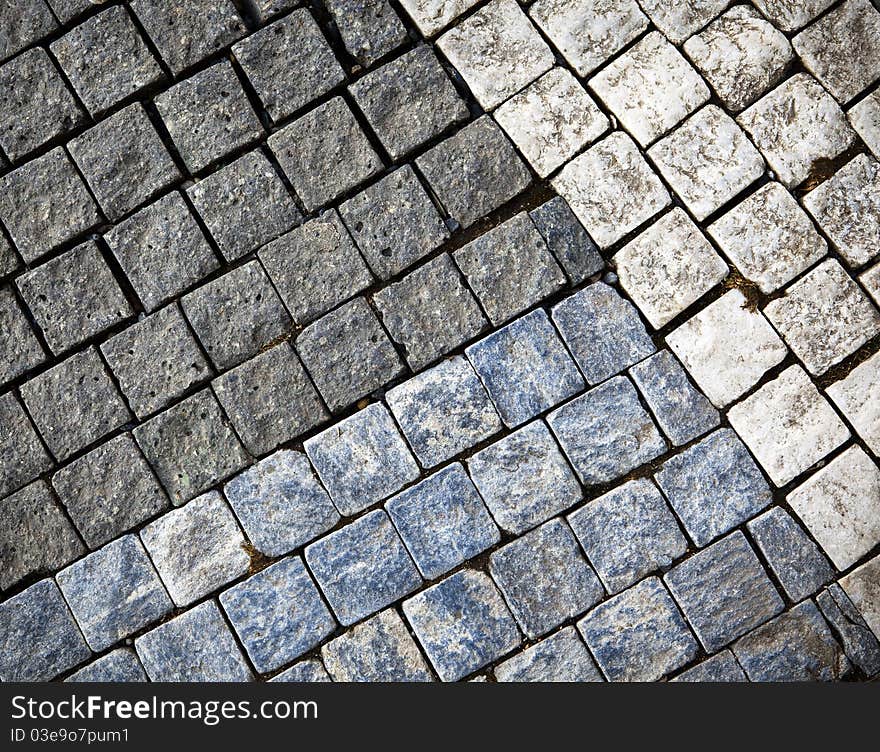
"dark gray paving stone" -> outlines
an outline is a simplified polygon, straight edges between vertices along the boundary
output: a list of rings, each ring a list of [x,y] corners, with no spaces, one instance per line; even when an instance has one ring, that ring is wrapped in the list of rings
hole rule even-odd
[[[96,548],[168,508],[168,500],[163,490],[130,434],[124,434],[110,440],[63,467],[52,476],[52,485],[89,548]]]
[[[415,372],[479,334],[488,324],[470,291],[463,282],[460,274],[448,254],[444,253],[410,273],[399,282],[388,285],[372,297],[393,339],[403,347],[409,365]]]
[[[666,461],[655,478],[695,543],[701,547],[755,515],[770,504],[772,500],[770,488],[745,446],[731,429],[721,428],[681,453]]]
[[[484,385],[505,424],[509,427],[516,427],[583,390],[585,382],[545,312],[539,309],[518,319],[466,349],[466,354]]]
[[[148,632],[135,640],[135,649],[151,681],[158,682],[249,682],[253,677],[231,631],[224,620],[216,603],[212,600],[201,604]]]
[[[6,589],[23,579],[39,572],[51,572],[61,567],[86,551],[71,524],[55,502],[45,482],[39,480],[0,501],[0,516],[3,520],[0,531],[0,588]]]
[[[62,24],[66,24],[82,14],[86,11],[94,7],[92,0],[46,0],[49,6]]]
[[[182,504],[219,481],[229,477],[248,463],[248,456],[238,440],[210,390],[205,389],[159,414],[133,430],[135,439],[175,505]]]
[[[719,414],[712,404],[692,383],[678,360],[667,350],[662,350],[631,367],[630,374],[655,417],[658,424],[674,446],[681,446],[717,427],[720,422]]]
[[[392,159],[399,160],[415,149],[468,117],[468,110],[431,48],[425,45],[421,45],[362,77],[349,87],[351,94]]]
[[[56,66],[42,48],[36,47],[27,51],[0,67],[0,91],[2,95],[3,108],[0,112],[0,147],[13,160],[19,160],[49,141],[77,127],[84,119],[84,114],[64,82]]]
[[[272,671],[298,657],[318,644],[334,630],[336,623],[299,557],[292,557],[279,562],[221,593],[219,599],[255,668],[260,674]]]
[[[393,497],[384,506],[422,574],[428,580],[435,579],[499,542],[500,533],[478,493],[460,463],[454,463]]]
[[[0,27],[4,32],[0,36],[0,60],[9,57],[50,33],[57,27],[57,23],[49,8],[43,0],[5,0],[0,6]]]
[[[430,198],[410,166],[406,164],[339,206],[339,213],[371,269],[382,280],[397,274],[439,247],[449,236],[447,228]]]
[[[64,242],[83,234],[99,223],[101,219],[94,201],[63,148],[57,147],[46,154],[0,177],[0,218],[18,251],[27,263],[31,263]]]
[[[52,462],[20,403],[16,399],[11,391],[0,396],[0,498],[20,487],[51,467]]]
[[[159,65],[149,50],[124,6],[112,6],[87,20],[49,46],[78,95],[93,117],[98,116],[119,102],[164,79],[164,75]]]
[[[674,682],[690,682],[701,683],[712,682],[717,683],[746,682],[747,678],[731,652],[727,649],[708,658],[690,669],[683,672],[673,679]]]
[[[386,407],[380,403],[374,403],[304,442],[304,448],[335,505],[343,515],[352,515],[386,498],[419,476],[419,468]]]
[[[0,233],[0,278],[7,276],[18,268],[20,263],[18,257],[10,244],[2,233]],[[0,172],[5,165],[4,159],[0,159]]]
[[[299,0],[243,0],[244,6],[255,20],[260,24],[264,23],[271,18],[277,15],[293,8],[301,1]]]
[[[348,53],[362,65],[367,67],[377,60],[408,41],[407,31],[395,11],[387,0],[359,0],[353,3],[349,0],[329,0],[326,4],[338,29]]]
[[[399,357],[372,310],[363,298],[359,297],[327,314],[304,329],[296,341],[296,348],[304,364],[329,408],[334,412],[348,406],[397,377],[403,370]]]
[[[200,172],[228,154],[240,149],[262,137],[264,131],[230,63],[224,60],[175,85],[155,98],[155,105],[181,157],[190,173]]]
[[[277,122],[285,119],[344,81],[345,75],[317,24],[307,9],[300,9],[248,37],[233,47],[233,52],[270,117]]]
[[[268,144],[307,210],[311,211],[337,198],[378,173],[382,167],[381,161],[374,151],[345,101],[339,96],[312,110],[268,138]]]
[[[45,579],[0,604],[0,678],[4,681],[46,681],[88,659],[91,654],[70,612],[53,580]]]
[[[283,338],[291,329],[292,323],[281,301],[259,263],[254,260],[223,275],[183,297],[181,303],[185,315],[216,368],[222,370],[230,368],[255,355],[268,345]]]
[[[0,362],[0,385],[12,380],[42,363],[46,357],[42,347],[10,287],[0,287],[0,350],[3,354],[3,358]]]
[[[603,677],[573,626],[569,626],[542,640],[521,653],[510,658],[495,667],[494,674],[498,682],[588,682],[603,681]]]
[[[690,662],[698,653],[698,645],[675,603],[658,578],[651,577],[610,599],[594,609],[576,624],[591,652],[607,678],[612,681],[655,681]]]
[[[880,670],[880,643],[856,608],[839,585],[834,583],[819,594],[815,600],[851,662],[864,672],[867,677],[874,677]]]
[[[591,562],[608,591],[616,593],[630,586],[649,573],[665,569],[686,553],[688,544],[673,515],[656,486],[648,479],[637,479],[628,482],[590,502],[568,516],[568,521]]]
[[[674,567],[664,579],[704,647],[710,652],[716,651],[783,610],[783,602],[743,534],[736,531]]]
[[[20,389],[23,400],[42,437],[57,460],[63,460],[123,425],[130,419],[130,414],[96,350],[92,347],[72,356],[27,382]]]
[[[530,174],[506,137],[489,116],[483,116],[432,148],[416,160],[418,168],[451,217],[465,228],[508,201],[525,189],[530,183]]]
[[[415,642],[401,619],[392,608],[380,613],[323,646],[322,654],[327,670],[336,682],[429,682],[434,680],[430,671]]]
[[[89,185],[104,213],[111,221],[115,221],[163,191],[181,179],[181,175],[141,104],[135,103],[117,112],[68,143],[70,153]]]
[[[134,651],[128,648],[119,648],[97,659],[68,677],[64,681],[68,683],[93,683],[102,682],[125,683],[136,683],[147,682],[147,676]]]
[[[655,347],[633,305],[624,299],[612,288],[600,281],[587,287],[553,307],[552,316],[564,339],[590,384],[596,384],[634,364],[655,352]]]
[[[218,268],[219,262],[180,192],[172,191],[147,207],[137,212],[109,230],[104,238],[147,312],[153,311]]]
[[[296,664],[269,680],[271,682],[290,682],[294,683],[311,682],[330,682],[332,681],[320,660],[316,659],[306,659]]]
[[[563,268],[571,284],[577,284],[603,269],[604,261],[599,254],[597,247],[562,197],[557,196],[528,213],[530,217],[551,251]]]
[[[233,261],[273,240],[300,222],[301,215],[282,180],[262,151],[255,149],[200,181],[187,190],[189,197],[227,261]]]
[[[380,610],[416,589],[422,584],[422,580],[405,547],[384,510],[374,510],[307,547],[305,551],[305,559],[340,623],[348,626]]]
[[[431,468],[488,438],[502,429],[501,423],[490,400],[472,367],[464,357],[458,356],[443,362],[388,391],[386,398],[388,404],[409,443],[423,467]]]
[[[275,557],[289,552],[311,541],[332,528],[339,522],[340,517],[326,492],[318,482],[305,456],[297,451],[282,450],[273,454],[237,476],[225,485],[224,492],[253,546],[266,556]]]
[[[173,610],[173,605],[137,535],[127,535],[88,555],[58,573],[56,580],[89,646],[96,652],[100,652],[133,633],[161,619]]]

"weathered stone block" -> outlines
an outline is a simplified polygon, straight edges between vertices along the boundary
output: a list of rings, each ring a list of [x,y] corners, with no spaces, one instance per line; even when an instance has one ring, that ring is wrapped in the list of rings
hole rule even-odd
[[[495,667],[494,674],[497,681],[502,682],[594,682],[603,680],[601,674],[577,633],[574,627],[569,626],[542,640],[526,650],[506,660]]]

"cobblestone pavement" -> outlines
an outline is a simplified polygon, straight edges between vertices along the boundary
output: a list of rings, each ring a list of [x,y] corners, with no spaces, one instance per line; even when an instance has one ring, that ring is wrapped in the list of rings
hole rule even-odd
[[[866,679],[880,674],[880,15],[870,0],[534,0],[130,0],[0,0],[0,680],[536,681]]]

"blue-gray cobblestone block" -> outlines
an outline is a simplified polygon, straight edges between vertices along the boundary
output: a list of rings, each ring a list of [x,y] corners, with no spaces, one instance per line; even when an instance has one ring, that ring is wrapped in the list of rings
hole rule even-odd
[[[604,262],[598,251],[597,247],[562,197],[557,196],[529,212],[529,216],[543,237],[548,247],[562,266],[571,283],[576,285],[602,270]]]
[[[727,649],[710,657],[693,667],[683,672],[673,679],[674,682],[692,682],[696,683],[715,682],[746,682],[747,678],[732,653]]]
[[[11,287],[4,286],[0,288],[0,351],[5,355],[0,363],[0,386],[12,380],[41,364],[45,359],[45,354],[41,345],[16,299]]]
[[[374,616],[323,646],[322,655],[327,670],[336,682],[430,682],[434,679],[415,642],[401,619],[393,609],[389,609]]]
[[[296,664],[272,678],[269,682],[290,682],[294,683],[311,682],[331,682],[331,679],[319,659],[306,659]]]
[[[209,600],[146,633],[135,640],[135,649],[151,681],[158,682],[245,682],[253,680],[253,676],[240,650],[215,601]]]
[[[680,446],[706,433],[719,425],[720,417],[718,412],[707,398],[692,384],[682,366],[668,350],[663,350],[630,368],[630,374],[655,417],[656,421],[674,446]]]
[[[812,601],[805,601],[741,638],[733,646],[733,651],[751,681],[838,681],[850,673],[851,665],[839,643],[835,639],[818,609]]]
[[[767,561],[772,571],[790,599],[796,603],[812,595],[833,579],[834,571],[828,559],[788,513],[780,507],[775,507],[748,523],[748,528],[756,545]]]
[[[570,529],[562,519],[554,519],[497,550],[489,558],[489,572],[503,593],[510,608],[525,634],[532,639],[544,635],[563,622],[586,611],[605,595],[601,582],[587,562]]]
[[[22,407],[11,391],[0,396],[0,499],[51,467],[52,461]]]
[[[462,355],[442,362],[388,391],[386,401],[423,467],[431,468],[486,439],[501,429],[501,422],[482,384],[468,361]]]
[[[46,0],[49,6],[62,24],[66,24],[88,10],[94,8],[94,3],[90,0]]]
[[[591,485],[611,481],[666,452],[666,444],[649,415],[641,405],[635,388],[627,378],[620,376],[611,379],[550,413],[547,420],[583,484]]]
[[[585,382],[545,312],[539,309],[524,316],[466,349],[466,354],[484,385],[505,424],[509,427],[516,427],[583,390]]]
[[[219,599],[255,668],[260,673],[270,672],[298,657],[318,644],[335,629],[336,623],[299,557],[292,557],[279,562],[221,593]]]
[[[664,578],[666,583],[704,647],[713,653],[782,611],[784,604],[742,532],[736,531],[674,567]]]
[[[348,0],[328,0],[326,6],[332,15],[347,50],[362,66],[367,67],[396,48],[406,43],[409,38],[406,29],[388,0],[361,0],[353,4]]]
[[[585,505],[568,516],[568,521],[606,588],[612,593],[620,592],[651,572],[667,568],[687,551],[688,544],[673,515],[656,486],[648,479],[637,479],[628,482]]]
[[[496,666],[493,673],[498,682],[590,682],[603,681],[603,677],[573,626],[569,626],[546,638],[531,647]]]
[[[384,510],[374,510],[305,548],[305,558],[337,618],[344,625],[350,625],[403,597],[421,585],[422,580],[404,545]]]
[[[0,60],[7,58],[39,39],[53,31],[58,24],[45,0],[24,0],[23,2],[5,3],[0,8],[0,25],[4,31],[0,38]]]
[[[652,354],[656,349],[633,305],[624,299],[612,288],[601,282],[596,282],[562,301],[551,309],[553,320],[589,383],[597,384]]]
[[[336,525],[341,518],[329,497],[316,478],[306,457],[301,453],[290,450],[280,450],[240,474],[225,485],[224,492],[252,544],[266,556],[274,557],[282,555],[309,542]]]
[[[463,569],[404,602],[402,610],[442,681],[455,681],[474,672],[511,651],[521,644],[522,638],[516,623],[496,586],[488,576],[478,571]]]
[[[40,581],[0,604],[0,680],[7,682],[20,681],[46,681],[88,659],[91,654],[55,582],[51,578]]]
[[[446,467],[390,499],[385,505],[389,515],[422,574],[428,580],[435,579],[500,541],[500,533],[473,484],[460,464],[456,463]]]
[[[873,677],[880,672],[880,643],[854,605],[840,586],[835,582],[816,597],[816,602],[844,649],[851,662],[860,668],[866,676]]]
[[[351,416],[342,420],[304,443],[304,448],[335,505],[343,515],[352,515],[386,498],[419,476],[419,468],[386,407],[380,403],[374,403]]]
[[[655,477],[657,482],[683,523],[687,532],[700,548],[768,507],[772,500],[770,488],[745,446],[730,428],[721,428],[678,455],[666,461]]]
[[[606,677],[612,681],[655,681],[690,662],[698,653],[698,645],[675,603],[657,577],[650,577],[597,607],[576,624],[580,632]]]
[[[100,652],[133,633],[161,619],[172,610],[173,605],[137,535],[127,535],[86,556],[58,573],[56,580],[90,647],[96,652]]]
[[[140,683],[148,681],[146,674],[133,650],[129,648],[119,648],[101,657],[69,676],[64,682],[75,683],[110,682],[117,683]]]

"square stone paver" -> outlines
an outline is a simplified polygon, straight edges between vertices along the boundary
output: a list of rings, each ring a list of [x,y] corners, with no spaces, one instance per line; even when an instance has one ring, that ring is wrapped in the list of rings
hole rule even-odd
[[[842,587],[875,635],[880,635],[880,590],[877,585],[880,572],[880,557],[875,557],[859,567],[841,580]]]
[[[692,668],[685,671],[674,678],[672,682],[695,682],[704,683],[709,682],[718,683],[747,682],[747,677],[730,650],[724,650],[706,659]]]
[[[51,468],[52,462],[24,410],[11,391],[0,396],[0,473],[0,498],[38,476],[42,472]]]
[[[7,58],[53,31],[57,26],[57,22],[47,4],[42,0],[25,0],[14,4],[5,3],[2,9],[3,37],[0,47],[0,60]]]
[[[422,33],[426,36],[433,36],[451,23],[459,16],[476,4],[479,0],[401,0],[400,4]]]
[[[602,681],[603,677],[573,626],[569,626],[542,640],[526,650],[504,661],[495,667],[494,674],[497,682],[591,682]]]
[[[641,5],[656,27],[674,44],[680,44],[724,10],[728,4],[728,0],[675,0],[671,2],[667,0],[642,0]]]
[[[875,676],[880,670],[880,644],[863,617],[839,584],[834,583],[816,597],[816,602],[832,629],[834,634],[840,641],[849,659],[868,676]],[[867,576],[873,575],[869,562],[853,572],[860,582],[862,573]],[[869,604],[865,603],[866,612],[870,610]]]
[[[844,378],[825,389],[827,394],[876,456],[880,456],[880,402],[876,398],[880,391],[880,353],[876,353],[856,367]]]
[[[387,0],[366,0],[362,3],[353,5],[347,0],[328,0],[326,6],[331,14],[349,54],[363,66],[368,67],[408,41],[407,31],[397,13]]]
[[[530,212],[529,216],[543,237],[548,247],[563,268],[571,284],[577,284],[600,271],[605,264],[595,244],[562,197],[556,196]]]
[[[876,90],[851,107],[847,114],[852,126],[875,157],[880,158],[880,90]]]
[[[874,301],[876,305],[880,306],[880,262],[879,262],[859,277],[859,280]]]
[[[5,384],[39,365],[45,360],[45,353],[30,324],[10,287],[4,286],[0,288],[0,350],[5,355],[0,365],[0,384]]]
[[[772,23],[783,31],[789,32],[794,31],[804,26],[833,4],[834,0],[755,0],[754,4]]]
[[[46,0],[47,5],[49,6],[57,18],[64,24],[68,23],[81,15],[87,10],[91,9],[93,5],[90,0]]]
[[[331,682],[332,680],[319,659],[305,659],[273,677],[269,682]]]
[[[141,683],[149,681],[134,651],[129,648],[119,648],[108,653],[67,677],[65,683],[71,682],[82,683],[110,682],[119,683]]]

